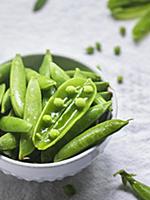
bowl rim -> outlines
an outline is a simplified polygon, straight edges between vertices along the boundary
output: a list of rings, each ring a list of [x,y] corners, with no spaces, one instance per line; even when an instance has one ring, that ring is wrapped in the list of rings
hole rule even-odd
[[[35,168],[51,168],[61,166],[72,163],[76,161],[80,160],[84,157],[85,157],[95,150],[98,149],[101,144],[99,144],[86,150],[72,157],[58,162],[50,163],[32,163],[24,162],[7,157],[3,155],[0,155],[0,159],[5,162],[22,167]],[[97,67],[88,66],[90,65],[85,62],[83,62],[78,59],[77,59],[74,57],[67,56],[62,54],[60,55],[57,53],[52,53],[52,55],[62,57],[64,58],[73,60],[78,62],[84,65],[89,69],[94,72],[101,75],[100,72],[101,71],[95,68]],[[115,91],[111,86],[109,89],[109,90],[113,92],[113,96],[112,100],[113,104],[112,118],[117,117],[118,107],[117,99]],[[45,55],[42,53],[33,54],[28,54],[21,56],[23,57],[34,56],[38,56]],[[105,142],[109,140],[109,138],[104,141]],[[3,62],[4,63],[8,61]],[[10,58],[9,60],[11,60]],[[105,81],[105,78],[104,79]]]

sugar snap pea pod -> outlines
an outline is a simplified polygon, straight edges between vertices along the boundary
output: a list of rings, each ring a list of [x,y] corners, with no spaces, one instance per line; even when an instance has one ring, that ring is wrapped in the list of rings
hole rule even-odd
[[[85,78],[86,80],[86,77],[81,71],[79,68],[77,68],[75,69],[74,78]]]
[[[25,102],[24,113],[24,120],[32,124],[32,128],[28,133],[22,134],[21,134],[19,150],[19,159],[21,160],[26,156],[33,152],[34,148],[35,148],[32,141],[32,136],[34,127],[41,113],[42,109],[41,91],[39,85],[38,80],[33,78],[29,81],[29,83],[27,89]]]
[[[136,175],[134,174],[130,174],[123,170],[118,171],[116,174],[113,175],[116,176],[117,174],[121,175],[122,181],[125,186],[126,186],[128,182],[131,186],[131,187],[137,196],[142,200],[150,200],[150,186],[148,186],[140,182],[133,178]]]
[[[2,100],[1,109],[1,113],[4,113],[10,110],[11,108],[10,92],[10,89],[8,88],[5,93]]]
[[[56,85],[56,82],[53,80],[42,75],[41,75],[37,72],[29,68],[27,68],[25,69],[27,81],[30,82],[28,81],[32,78],[37,78],[39,82],[40,88],[43,89],[47,89],[54,85]]]
[[[39,73],[42,75],[46,76],[46,77],[50,78],[50,66],[52,61],[52,57],[51,54],[49,50],[47,50],[42,63],[39,69]]]
[[[23,62],[21,57],[18,53],[14,59],[13,58],[10,74],[10,94],[12,106],[14,111],[17,116],[22,117],[23,115],[24,105],[26,89],[26,84],[25,71]]]
[[[57,86],[59,86],[66,81],[69,80],[70,77],[68,76],[64,70],[54,63],[52,61],[50,67],[50,73],[51,77],[55,82],[56,80]]]
[[[11,63],[12,62],[6,62],[8,63],[1,64],[0,67],[0,83],[1,83],[8,79],[10,71]]]
[[[4,94],[5,92],[6,86],[3,82],[3,84],[0,84],[0,105],[1,105]]]
[[[73,126],[65,135],[57,144],[50,148],[46,150],[41,152],[41,158],[42,162],[48,162],[52,161],[57,152],[66,144],[81,133],[82,132],[88,128],[107,111],[111,104],[111,102],[105,102],[107,103],[102,103],[91,107],[87,112],[87,113],[80,118]]]
[[[0,129],[3,131],[8,132],[23,133],[28,133],[32,127],[31,123],[27,122],[27,121],[16,117],[8,116],[3,116],[5,117],[1,117],[0,120]]]
[[[60,86],[53,96],[50,98],[39,119],[35,128],[33,136],[33,141],[35,146],[40,150],[44,150],[51,146],[55,145],[69,130],[87,111],[92,103],[95,97],[96,93],[96,89],[95,85],[90,79],[86,80],[85,79],[73,78],[74,79],[70,79]],[[44,126],[44,123],[47,123],[47,126]]]
[[[54,86],[52,86],[52,87],[48,89],[43,91],[42,96],[43,96],[42,101],[43,108],[45,106],[49,99],[56,91],[56,87]]]
[[[109,83],[107,82],[95,82],[97,88],[97,92],[102,92],[107,91],[108,87],[109,87]]]
[[[101,77],[95,73],[93,72],[80,70],[81,72],[84,76],[84,77],[89,78],[93,79],[91,80],[94,81],[100,81],[101,79]],[[74,75],[76,71],[74,70],[67,70],[66,72],[68,76],[72,77],[70,78],[74,77]]]
[[[106,100],[104,101],[107,101],[111,100],[113,94],[112,93],[112,92],[107,91],[105,92],[101,92],[97,93],[96,98],[100,98],[98,97],[101,96]]]
[[[3,135],[0,137],[0,151],[11,150],[16,148],[17,146],[17,141],[14,135],[15,134],[9,133],[7,133]]]
[[[57,162],[71,157],[93,146],[101,142],[109,136],[120,129],[124,126],[128,124],[128,121],[125,121],[116,119],[112,119],[99,124],[87,130],[72,140],[63,147],[60,150],[56,155],[54,159],[54,162]]]

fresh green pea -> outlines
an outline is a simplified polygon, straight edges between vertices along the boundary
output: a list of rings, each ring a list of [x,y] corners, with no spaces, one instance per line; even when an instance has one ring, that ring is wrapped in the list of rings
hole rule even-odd
[[[142,200],[149,200],[150,198],[150,186],[148,186],[134,179],[135,174],[130,174],[123,170],[118,171],[116,174],[113,175],[116,176],[117,174],[121,175],[122,181],[125,186],[127,185],[128,182],[131,186],[131,187],[137,196]]]
[[[3,116],[5,117],[1,117],[0,120],[0,129],[6,132],[22,133],[27,133],[31,130],[32,126],[31,123],[27,122],[27,121],[16,117],[8,116]]]
[[[89,79],[87,80],[74,78],[67,81],[59,87],[59,88],[56,92],[50,99],[43,111],[39,119],[35,128],[33,137],[34,145],[40,150],[44,150],[56,144],[69,130],[76,122],[78,120],[86,113],[93,101],[95,97],[96,93],[96,88],[94,83]],[[49,127],[44,128],[46,127],[43,125],[43,121],[42,119],[44,114],[50,114],[52,117],[54,121],[53,125]],[[78,92],[74,97],[70,98],[66,92],[66,88],[71,85],[74,86],[78,87]],[[80,109],[79,110],[78,105],[75,104],[77,98],[86,98],[86,102],[85,106]],[[50,131],[51,133],[51,129],[57,129],[60,133],[59,135],[56,139],[52,140],[49,136]],[[86,85],[94,87],[93,88],[93,92],[89,94],[85,93],[83,89]],[[56,104],[55,99],[60,99],[65,101],[65,106],[61,107]],[[37,133],[41,135],[40,136],[36,137]]]
[[[109,87],[109,83],[107,82],[95,82],[97,88],[97,92],[102,92],[107,91],[108,87]]]
[[[39,82],[40,88],[45,90],[46,89],[47,89],[57,84],[56,83],[54,80],[53,80],[42,75],[41,75],[37,72],[29,68],[27,68],[25,69],[27,81],[29,82],[31,78],[37,78]]]
[[[60,150],[56,155],[54,159],[54,162],[57,162],[71,157],[101,142],[109,136],[111,135],[120,129],[124,126],[128,124],[128,121],[125,121],[116,119],[112,119],[99,124],[87,130],[72,140],[63,147]]]
[[[3,84],[0,84],[0,105],[1,105],[4,94],[5,92],[6,86],[3,82]]]
[[[51,78],[55,81],[56,81],[58,87],[63,83],[68,80],[69,80],[69,77],[64,70],[54,63],[52,62],[50,66],[50,72]]]
[[[93,79],[91,80],[94,81],[100,81],[101,79],[101,77],[95,73],[93,72],[80,70],[80,73],[82,73],[84,77],[89,78]],[[66,71],[67,75],[71,78],[74,77],[74,76],[76,72],[76,70],[68,70]]]
[[[26,156],[33,152],[33,151],[35,148],[32,141],[32,136],[34,127],[40,115],[42,110],[42,106],[41,93],[38,81],[37,79],[32,78],[29,82],[28,84],[25,101],[24,114],[24,120],[32,124],[32,128],[29,132],[25,134],[21,134],[20,144],[19,149],[19,159],[21,160]]]
[[[10,77],[10,94],[12,106],[14,111],[17,116],[22,117],[23,117],[24,104],[25,98],[26,88],[26,84],[25,71],[24,67],[23,62],[20,55],[18,53],[14,59],[13,59],[11,68]]]
[[[51,54],[49,50],[47,50],[42,63],[39,69],[39,73],[42,75],[46,76],[46,77],[50,78],[50,68],[52,60],[52,58]]]
[[[0,151],[11,150],[16,148],[17,146],[17,141],[14,135],[15,134],[9,133],[7,133],[3,135],[0,137]]]
[[[1,113],[5,113],[11,109],[11,105],[10,92],[10,88],[8,88],[3,97],[2,102],[1,109]]]
[[[0,83],[1,83],[7,80],[9,76],[11,64],[11,61],[0,65]]]

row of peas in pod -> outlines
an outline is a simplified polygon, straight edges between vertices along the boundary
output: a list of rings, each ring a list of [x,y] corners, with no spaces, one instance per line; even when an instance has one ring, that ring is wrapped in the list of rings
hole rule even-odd
[[[27,162],[36,162],[40,163],[51,162],[57,162],[71,157],[101,142],[107,137],[120,129],[129,122],[116,119],[111,119],[112,101],[112,93],[108,91],[109,83],[102,81],[101,77],[92,71],[84,71],[77,68],[73,70],[64,71],[60,66],[53,62],[51,54],[48,49],[38,70],[38,71],[33,70],[32,67],[24,66],[23,60],[18,53],[12,61],[0,65],[0,149],[0,153],[11,158]]]

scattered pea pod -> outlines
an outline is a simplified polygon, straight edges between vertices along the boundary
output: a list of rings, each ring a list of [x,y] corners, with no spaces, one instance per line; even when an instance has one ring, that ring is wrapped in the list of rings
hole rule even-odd
[[[26,95],[24,111],[24,120],[32,124],[32,128],[28,133],[22,134],[21,134],[19,150],[19,159],[21,160],[26,156],[30,154],[35,148],[33,144],[32,139],[33,130],[38,118],[40,115],[42,110],[42,106],[41,93],[38,81],[38,80],[33,78],[29,81],[28,85]]]
[[[76,155],[76,154],[81,152],[86,149],[95,145],[103,141],[104,139],[120,129],[124,126],[128,124],[128,121],[124,121],[120,120],[112,119],[99,124],[87,130],[72,140],[63,147],[60,150],[56,155],[54,159],[54,162],[57,162],[71,157],[72,156]]]
[[[131,186],[131,187],[137,196],[142,200],[150,200],[150,186],[148,186],[138,181],[133,178],[135,176],[134,174],[130,174],[123,170],[118,171],[116,174],[113,175],[116,176],[117,174],[121,175],[122,181],[125,186],[127,185],[127,181]]]
[[[80,79],[74,78],[67,81],[59,87],[59,88],[56,92],[50,99],[43,111],[35,128],[34,134],[33,137],[34,145],[40,150],[44,150],[51,146],[52,146],[63,137],[68,130],[72,127],[75,122],[81,118],[89,108],[93,101],[95,97],[96,93],[96,88],[93,82],[90,80]],[[43,116],[45,121],[46,120],[44,116],[45,116],[49,115],[50,121],[49,126],[45,127],[43,125]],[[67,105],[68,103],[68,106],[64,106]],[[63,109],[63,114],[62,112]]]

